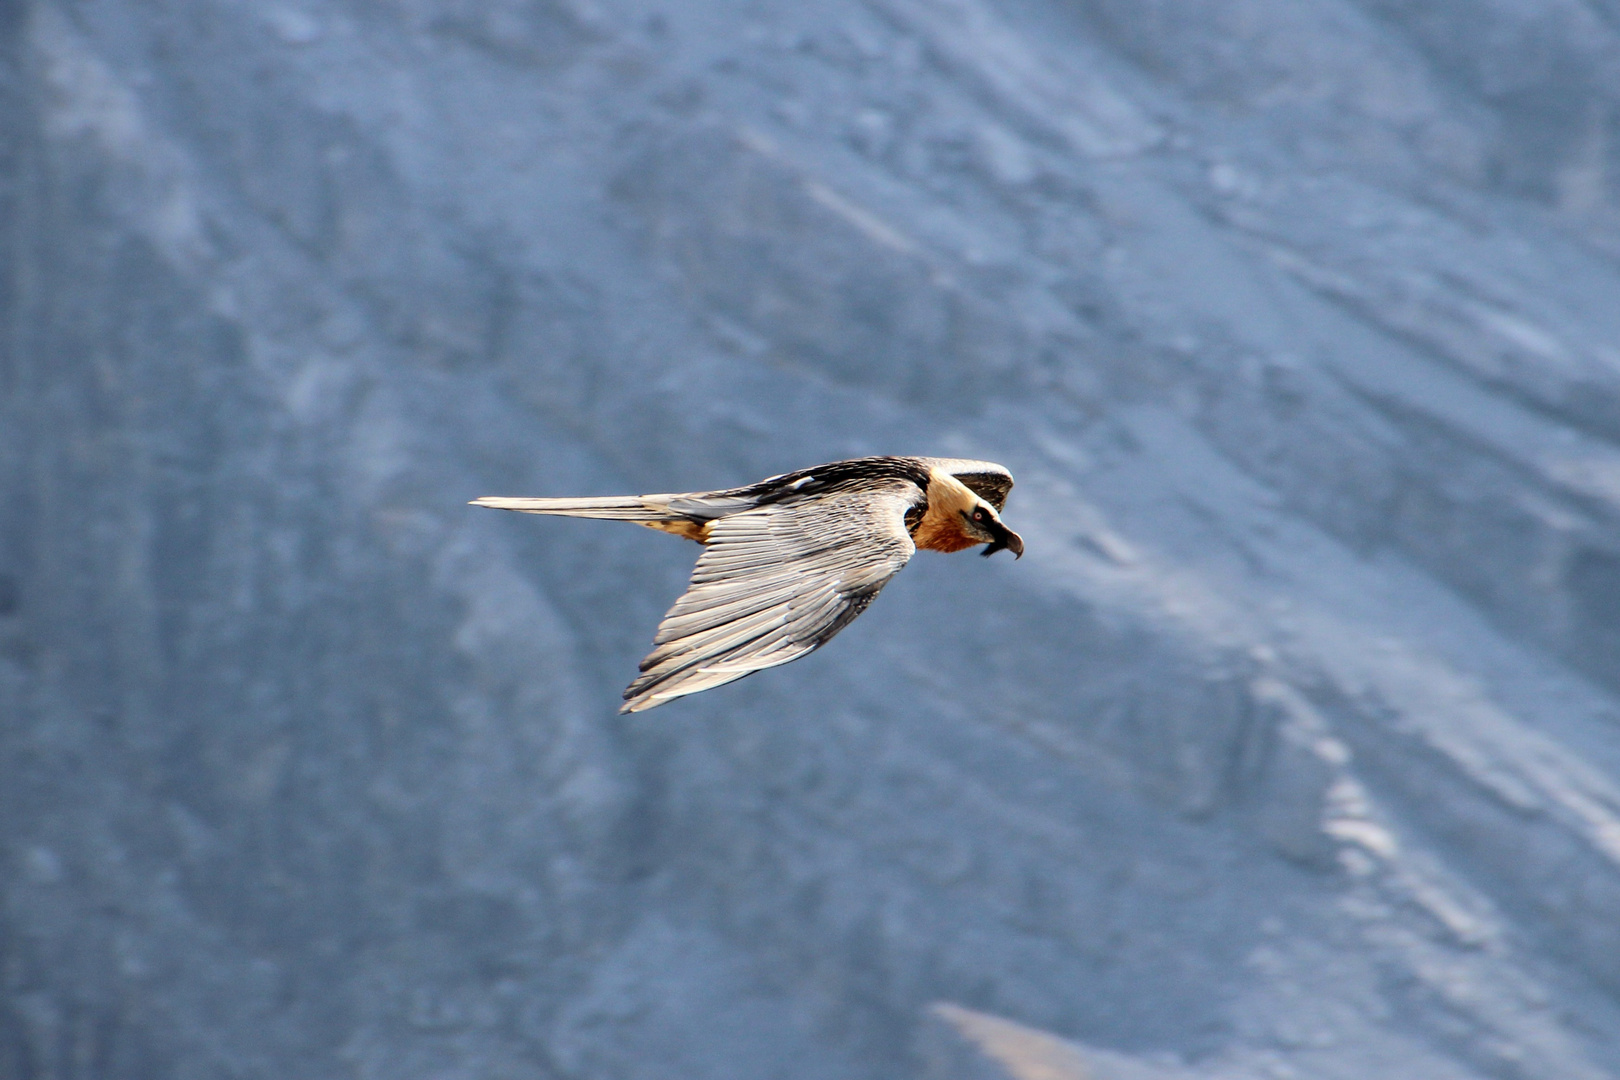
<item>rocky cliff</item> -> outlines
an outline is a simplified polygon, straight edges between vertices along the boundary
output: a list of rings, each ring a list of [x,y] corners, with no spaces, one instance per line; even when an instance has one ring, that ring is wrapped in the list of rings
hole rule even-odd
[[[0,1077],[753,1078],[1043,1076],[1058,1068],[1132,1077],[1614,1080],[1620,1051],[1620,10],[1611,0],[1065,0],[646,0],[7,0],[0,27]],[[1022,562],[920,556],[833,646],[799,663],[629,719],[613,711],[660,614],[682,587],[696,549],[650,531],[471,510],[477,494],[580,494],[718,487],[841,456],[888,451],[1000,460],[1020,479],[1006,515],[1029,544]]]

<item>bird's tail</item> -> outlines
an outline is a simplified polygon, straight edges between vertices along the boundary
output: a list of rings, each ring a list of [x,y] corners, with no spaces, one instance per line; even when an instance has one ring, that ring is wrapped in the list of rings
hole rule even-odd
[[[471,501],[472,505],[529,513],[642,522],[658,522],[673,521],[688,516],[671,508],[670,501],[681,497],[670,495],[568,498],[482,497]]]

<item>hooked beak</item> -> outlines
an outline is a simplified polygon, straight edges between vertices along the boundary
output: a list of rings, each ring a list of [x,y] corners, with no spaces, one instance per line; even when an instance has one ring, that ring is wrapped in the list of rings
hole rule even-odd
[[[1003,549],[1012,551],[1016,559],[1021,558],[1024,551],[1024,545],[1020,535],[1005,527],[998,519],[989,523],[989,528],[995,540],[981,553],[985,558]]]

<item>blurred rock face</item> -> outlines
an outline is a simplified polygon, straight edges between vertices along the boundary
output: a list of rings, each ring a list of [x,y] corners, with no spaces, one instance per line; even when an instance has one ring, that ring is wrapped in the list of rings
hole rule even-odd
[[[1613,1078],[1620,1051],[1620,249],[1616,12],[1601,3],[830,1],[818,5],[549,0],[235,3],[0,3],[0,266],[0,1077],[1052,1077]],[[806,661],[628,720],[613,709],[696,550],[645,530],[471,511],[468,497],[714,488],[837,457],[880,452],[966,454],[1005,462],[1021,481],[1007,513],[1030,553],[1022,562],[920,557],[832,647]]]

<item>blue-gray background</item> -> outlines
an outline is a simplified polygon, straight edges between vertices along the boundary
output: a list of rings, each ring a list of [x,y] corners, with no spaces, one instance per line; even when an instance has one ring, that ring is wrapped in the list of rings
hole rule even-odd
[[[0,1077],[597,1080],[1133,1077],[1604,1080],[1620,1069],[1620,2],[1581,0],[5,0],[0,29]],[[697,549],[647,530],[468,509],[477,494],[597,494],[719,487],[862,453],[954,454],[1003,461],[1019,478],[1006,517],[1028,540],[1026,559],[920,556],[833,646],[802,662],[630,719],[613,709]]]

